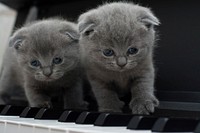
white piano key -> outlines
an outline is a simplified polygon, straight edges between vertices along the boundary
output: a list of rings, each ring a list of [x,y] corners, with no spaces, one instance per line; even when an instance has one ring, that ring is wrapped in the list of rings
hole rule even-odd
[[[136,130],[138,131],[134,130],[129,130],[125,128],[127,127],[104,127],[95,126],[91,127],[88,127],[90,128],[86,127],[80,128],[69,129],[69,132],[67,133],[151,133],[151,131],[149,130],[145,130],[147,131],[143,130],[144,131],[140,130],[142,131]]]
[[[44,125],[39,126],[37,124],[34,128],[34,133],[50,133],[50,128],[47,126],[42,126]]]
[[[58,129],[54,128],[50,130],[50,133],[68,133],[68,130],[64,129],[62,129],[56,128]]]
[[[0,131],[4,131],[0,133],[9,133],[14,130],[9,129],[8,130],[6,126],[6,132],[4,132],[5,128],[6,123],[7,124],[13,129],[18,129],[18,132],[21,133],[151,133],[151,131],[150,130],[146,131],[142,131],[130,130],[126,129],[126,127],[104,127],[89,125],[79,124],[71,123],[67,123],[59,122],[56,120],[36,120],[32,118],[21,118],[14,116],[16,117],[10,117],[0,116],[0,127],[1,127]],[[17,132],[13,132],[11,133],[15,133]]]
[[[15,121],[11,122],[13,121],[8,121],[7,123],[6,121],[6,126],[4,130],[5,133],[20,133],[19,130],[19,123]]]
[[[59,124],[51,126],[50,127],[50,133],[68,133],[69,129],[75,129],[83,127],[91,127],[94,125],[84,125],[72,123],[66,123],[60,124],[60,122],[58,122]]]
[[[2,120],[0,120],[0,133],[4,133],[5,131],[4,132],[5,129],[6,121]]]
[[[21,123],[20,126],[20,132],[23,133],[34,133],[34,126],[30,124],[26,123]]]

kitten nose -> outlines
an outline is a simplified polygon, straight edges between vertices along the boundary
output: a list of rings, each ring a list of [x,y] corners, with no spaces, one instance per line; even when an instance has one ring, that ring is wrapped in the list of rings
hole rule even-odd
[[[51,76],[52,72],[51,68],[49,67],[47,67],[43,69],[43,74],[48,77]]]
[[[117,60],[117,65],[121,67],[123,67],[127,64],[127,60],[126,57],[118,57]]]

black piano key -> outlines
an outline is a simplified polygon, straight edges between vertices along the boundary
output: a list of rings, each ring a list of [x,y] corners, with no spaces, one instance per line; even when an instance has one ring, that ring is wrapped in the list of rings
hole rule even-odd
[[[162,109],[156,108],[155,112],[152,114],[153,116],[162,117],[166,117],[181,118],[200,118],[200,114],[199,111],[183,110],[166,109]]]
[[[152,129],[153,132],[194,132],[199,122],[199,119],[195,119],[183,118],[159,118],[155,123],[155,124]]]
[[[18,106],[6,105],[3,109],[0,114],[3,115],[15,116],[19,116],[21,114],[25,107],[23,106]]]
[[[163,131],[164,127],[166,123],[169,119],[170,118],[162,117],[160,118],[158,118],[156,122],[154,124],[151,130],[154,131],[158,131],[159,132]]]
[[[45,108],[41,108],[38,112],[34,118],[37,119],[46,119],[46,120],[50,119],[54,120],[58,120],[61,115],[63,111],[64,110],[60,110]]]
[[[0,112],[3,110],[6,105],[0,105]]]
[[[158,118],[159,117],[145,116],[133,116],[133,117],[130,121],[127,127],[127,129],[142,130],[140,129],[144,130],[148,130],[152,129],[152,128],[154,124]]]
[[[22,112],[20,115],[20,117],[27,118],[34,118],[38,112],[41,108],[33,107],[26,107]]]
[[[100,114],[100,112],[92,112],[84,111],[86,112],[82,112],[77,119],[75,123],[78,124],[94,124],[94,123]]]
[[[200,122],[199,122],[196,127],[194,133],[200,133]]]
[[[83,111],[77,111],[68,110],[64,111],[61,115],[58,120],[60,122],[75,122],[78,117],[82,112]]]
[[[134,115],[125,114],[111,113],[113,114],[109,113],[101,113],[98,117],[94,124],[96,126],[127,126],[127,125],[133,116]]]

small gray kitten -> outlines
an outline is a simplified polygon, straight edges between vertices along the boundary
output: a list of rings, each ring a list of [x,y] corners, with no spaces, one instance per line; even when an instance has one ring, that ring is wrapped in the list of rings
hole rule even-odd
[[[155,34],[154,25],[159,25],[159,21],[153,14],[150,9],[132,3],[120,2],[113,2],[88,11],[80,16],[78,21],[79,31],[81,34],[79,42],[81,46],[82,61],[86,69],[88,77],[97,100],[99,108],[99,111],[106,112],[121,112],[124,104],[119,98],[130,92],[131,94],[131,99],[129,106],[133,114],[149,114],[150,112],[154,112],[154,107],[158,106],[159,103],[157,99],[154,95],[154,77],[153,54],[154,44],[156,35]]]
[[[51,99],[52,97],[61,93],[63,94],[64,102],[64,108],[73,109],[87,109],[87,104],[83,101],[82,84],[82,79],[80,61],[79,47],[78,40],[79,36],[76,24],[59,19],[47,19],[49,20],[38,21],[27,25],[21,28],[15,32],[11,38],[9,43],[10,47],[8,47],[5,56],[5,62],[4,60],[2,75],[0,80],[0,84],[1,96],[12,87],[20,86],[24,88],[26,96],[29,102],[30,106],[35,107],[51,107]]]

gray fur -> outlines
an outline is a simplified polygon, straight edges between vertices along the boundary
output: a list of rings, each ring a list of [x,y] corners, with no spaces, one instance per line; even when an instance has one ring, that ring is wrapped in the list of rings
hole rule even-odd
[[[115,2],[106,4],[95,9],[90,10],[79,17],[78,23],[79,31],[81,34],[80,41],[82,61],[86,69],[89,80],[92,86],[93,91],[97,99],[99,107],[99,111],[103,111],[121,112],[124,105],[124,103],[118,99],[128,93],[132,93],[132,98],[129,104],[130,108],[134,114],[147,114],[154,111],[154,107],[158,105],[158,101],[154,95],[154,78],[153,53],[155,38],[155,34],[154,25],[159,25],[159,21],[153,14],[150,9],[131,3],[119,2]],[[133,47],[139,49],[138,53],[134,55],[127,55],[127,49]],[[102,54],[105,49],[111,49],[114,51],[114,55],[108,57]]]
[[[67,108],[82,109],[86,109],[87,105],[83,100],[83,95],[81,86],[82,78],[80,63],[80,59],[78,39],[79,37],[76,24],[62,20],[56,19],[50,19],[48,20],[38,21],[31,24],[25,26],[16,31],[11,38],[9,43],[10,47],[6,53],[6,57],[7,56],[13,60],[8,62],[6,58],[7,63],[3,64],[4,68],[3,73],[8,76],[1,76],[1,90],[4,90],[4,92],[9,89],[6,85],[13,84],[17,84],[24,88],[26,96],[29,102],[30,106],[37,107],[51,107],[51,97],[58,94],[62,92],[64,99],[64,107]],[[61,64],[56,64],[52,62],[54,57],[61,57],[63,60]],[[39,60],[42,66],[35,67],[31,65],[32,60]],[[16,77],[11,75],[16,74]]]

